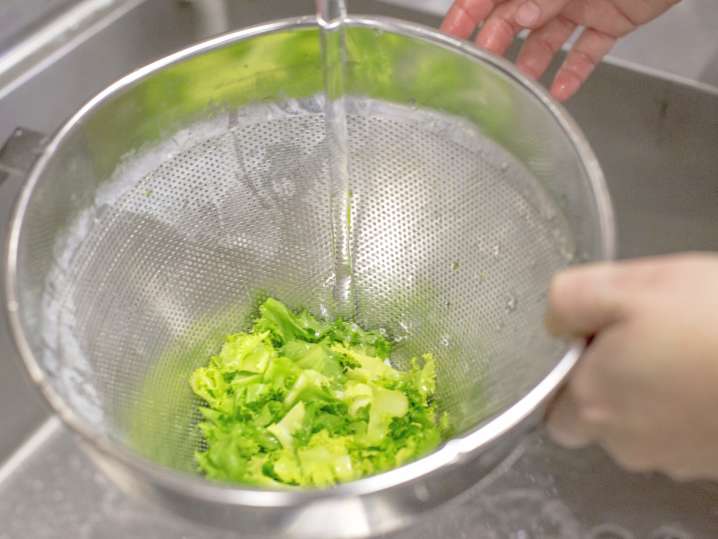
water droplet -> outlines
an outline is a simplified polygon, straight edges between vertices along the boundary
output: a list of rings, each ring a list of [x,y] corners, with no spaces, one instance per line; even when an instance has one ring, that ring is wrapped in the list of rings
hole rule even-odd
[[[515,295],[511,294],[509,294],[506,298],[506,308],[507,312],[511,313],[515,311],[517,307],[518,301]]]
[[[583,251],[579,251],[575,256],[576,261],[582,263],[587,262],[591,259],[590,258],[587,252]]]
[[[445,335],[443,335],[440,339],[440,343],[443,347],[447,348],[451,345],[449,336]]]
[[[494,258],[499,258],[502,248],[501,250],[501,245],[502,244],[498,243],[494,245],[492,252]]]
[[[587,536],[588,539],[635,539],[632,533],[617,525],[613,524],[602,524],[590,530]]]
[[[460,263],[458,261],[454,261],[451,266],[453,271],[458,271],[460,267]]]
[[[692,535],[676,527],[668,525],[665,525],[655,530],[651,535],[651,539],[692,539]]]
[[[405,339],[410,333],[411,329],[410,325],[403,321],[400,321],[398,324],[404,334],[404,336],[400,336],[396,338],[401,340]]]
[[[554,207],[550,206],[542,206],[540,209],[541,216],[550,222],[556,221],[557,217],[557,211]]]
[[[500,165],[500,168],[502,172],[504,172],[508,170],[509,166],[510,165],[506,162],[502,162]]]
[[[414,487],[414,493],[417,499],[424,502],[429,500],[431,494],[425,484],[419,484]]]
[[[574,258],[575,253],[572,247],[565,242],[561,242],[559,246],[559,250],[561,255],[565,260],[567,262],[571,262]]]

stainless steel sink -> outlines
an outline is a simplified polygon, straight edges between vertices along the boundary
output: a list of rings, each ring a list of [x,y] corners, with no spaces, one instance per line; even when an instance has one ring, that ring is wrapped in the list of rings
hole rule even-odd
[[[621,256],[628,257],[684,250],[718,250],[718,91],[703,86],[672,80],[618,65],[602,64],[588,85],[568,106],[587,135],[605,170],[618,215]],[[653,539],[714,538],[718,533],[718,485],[705,483],[677,484],[662,476],[629,474],[619,470],[600,450],[567,451],[557,448],[539,434],[526,441],[521,458],[499,473],[488,488],[473,492],[394,537],[407,538],[613,539],[618,538]],[[4,325],[0,324],[0,497],[0,539],[20,537],[223,537],[227,535],[190,525],[124,496],[96,470],[58,420],[51,417],[33,388],[29,386]],[[125,72],[208,35],[270,19],[308,13],[312,3],[289,0],[196,1],[154,0],[139,5],[81,43],[76,48],[0,101],[0,141],[7,139],[17,125],[49,134],[87,98]],[[353,12],[390,15],[434,25],[439,21],[432,16],[367,0],[352,0]],[[0,185],[0,222],[7,222],[10,204],[22,180],[21,174],[7,174],[9,179]],[[0,178],[11,170],[0,154]]]

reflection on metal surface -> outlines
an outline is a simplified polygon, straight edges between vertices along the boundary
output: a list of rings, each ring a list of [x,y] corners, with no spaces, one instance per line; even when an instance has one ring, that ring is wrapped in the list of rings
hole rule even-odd
[[[0,463],[0,489],[2,489],[3,482],[10,479],[14,473],[19,471],[22,465],[28,460],[32,459],[35,453],[43,449],[45,444],[55,435],[63,429],[62,424],[58,417],[53,416],[48,419],[8,458],[4,462]]]
[[[227,0],[179,0],[194,9],[196,14],[196,37],[201,38],[218,35],[230,30],[230,19]]]
[[[628,476],[611,464],[603,454],[594,450],[566,451],[558,449],[539,436],[528,440],[524,456],[510,468],[504,469],[491,485],[471,491],[442,510],[428,514],[413,527],[387,537],[400,539],[713,539],[718,520],[714,510],[718,489],[700,485],[676,485],[666,478],[654,476]],[[20,450],[27,455],[16,472],[0,483],[0,519],[3,523],[0,538],[26,537],[51,539],[69,536],[114,539],[137,537],[204,539],[231,539],[237,535],[198,526],[156,511],[126,497],[79,450],[66,429],[48,427],[43,433],[44,443],[32,451]]]
[[[587,539],[636,539],[634,534],[620,526],[613,524],[602,524],[590,529],[587,535]]]
[[[99,31],[117,20],[145,0],[84,0],[68,8],[66,12],[51,20],[44,26],[33,32],[0,56],[0,100],[6,96]]]
[[[18,127],[15,130],[0,149],[0,172],[4,172],[8,174],[24,174],[40,154],[46,140],[45,135],[32,130]]]

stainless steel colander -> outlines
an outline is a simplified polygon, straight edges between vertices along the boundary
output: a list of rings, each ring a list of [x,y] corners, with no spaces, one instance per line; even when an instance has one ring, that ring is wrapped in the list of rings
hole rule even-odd
[[[246,327],[260,300],[268,295],[328,318],[336,314],[329,174],[317,21],[313,17],[266,24],[204,42],[134,72],[92,99],[57,133],[33,169],[15,211],[8,249],[7,294],[12,329],[29,370],[56,411],[75,430],[100,466],[128,491],[150,497],[184,516],[249,534],[290,534],[315,538],[353,537],[392,530],[468,489],[505,457],[523,432],[539,419],[543,405],[574,364],[581,348],[548,338],[541,325],[550,275],[573,261],[605,259],[613,256],[613,220],[600,168],[586,142],[566,113],[507,63],[429,29],[388,19],[349,18],[346,30],[348,64],[345,84],[352,192],[352,243],[356,320],[367,328],[383,328],[397,341],[395,362],[430,350],[437,358],[439,403],[449,413],[458,435],[429,456],[390,472],[326,490],[279,492],[210,483],[196,475],[192,454],[203,442],[196,427],[198,402],[192,397],[187,376],[219,348],[223,335]]]

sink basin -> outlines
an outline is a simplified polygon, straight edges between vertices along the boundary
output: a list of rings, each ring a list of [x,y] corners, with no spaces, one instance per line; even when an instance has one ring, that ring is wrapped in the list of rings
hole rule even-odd
[[[587,87],[567,106],[586,134],[602,164],[616,208],[621,256],[629,257],[685,250],[718,250],[718,90],[660,76],[608,62],[599,67]],[[707,483],[677,484],[660,475],[629,474],[619,469],[598,449],[567,451],[557,448],[538,433],[527,440],[513,464],[497,471],[490,486],[469,493],[394,538],[622,539],[629,538],[674,539],[714,537],[718,526],[718,485]],[[19,537],[226,537],[223,533],[196,527],[126,497],[98,472],[77,446],[71,434],[49,412],[27,381],[4,325],[0,326],[0,466],[0,539]],[[156,0],[138,5],[0,101],[0,141],[7,139],[18,125],[48,134],[89,97],[126,72],[213,33],[273,19],[309,13],[312,3],[293,0],[174,1]],[[22,163],[12,163],[0,152],[0,203],[0,223],[7,223],[10,204],[22,182]],[[440,21],[430,15],[369,0],[352,0],[352,12],[390,15],[434,26]]]

